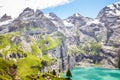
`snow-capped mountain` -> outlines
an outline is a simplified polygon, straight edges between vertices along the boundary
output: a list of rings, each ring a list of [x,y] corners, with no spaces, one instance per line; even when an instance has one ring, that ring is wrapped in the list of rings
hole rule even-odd
[[[79,38],[81,42],[87,41],[87,40],[91,39],[97,41],[98,41],[97,37],[101,38],[102,41],[107,42],[120,39],[119,33],[120,17],[120,2],[118,2],[111,5],[109,5],[103,8],[98,15],[96,19],[94,19],[86,17],[83,16],[78,13],[76,13],[66,19],[63,20],[61,19],[53,13],[45,14],[42,11],[38,10],[34,11],[33,9],[28,8],[24,9],[24,11],[15,19],[11,22],[11,17],[6,15],[6,14],[1,17],[0,21],[0,31],[1,29],[0,33],[5,33],[18,30],[23,28],[27,30],[32,27],[41,28],[43,29],[45,33],[51,33],[56,31],[60,31],[61,32],[67,37],[74,37],[79,35]],[[2,27],[5,26],[7,27]],[[71,41],[70,42],[71,44]]]
[[[101,23],[105,23],[104,24],[107,29],[107,33],[108,33],[107,37],[108,37],[109,44],[114,45],[112,44],[116,44],[116,42],[119,42],[120,38],[119,33],[120,35],[120,2],[117,2],[111,5],[106,6],[106,7],[101,10],[97,17]]]
[[[45,34],[52,35],[55,33],[57,33],[57,34],[54,35],[61,36],[61,33],[63,38],[63,35],[65,39],[63,41],[65,47],[66,45],[67,49],[65,50],[68,50],[74,47],[80,46],[86,44],[86,42],[100,42],[104,48],[104,50],[102,47],[102,50],[98,52],[101,53],[102,53],[99,57],[103,56],[102,57],[102,62],[107,56],[108,59],[112,55],[115,56],[116,57],[112,59],[113,61],[112,60],[113,64],[116,58],[117,53],[111,53],[114,52],[114,51],[107,49],[108,52],[106,52],[104,51],[105,47],[106,46],[110,47],[111,46],[116,48],[116,49],[120,47],[120,2],[118,2],[111,5],[107,6],[103,8],[95,19],[90,18],[86,17],[83,16],[78,13],[74,14],[66,19],[63,20],[53,13],[46,14],[39,10],[34,11],[33,9],[28,8],[24,9],[24,10],[18,17],[13,20],[10,16],[4,15],[4,16],[0,18],[0,32],[1,34],[13,32],[18,31],[20,31],[22,34],[26,32],[27,33],[34,34],[34,33],[38,35],[39,34],[43,35]],[[112,54],[110,55],[106,53],[108,53]],[[104,59],[103,57],[104,55],[105,57]],[[59,33],[58,35],[58,31]],[[67,53],[69,53],[68,51]]]

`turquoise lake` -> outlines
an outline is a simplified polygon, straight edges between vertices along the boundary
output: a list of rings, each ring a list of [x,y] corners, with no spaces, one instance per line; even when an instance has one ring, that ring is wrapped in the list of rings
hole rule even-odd
[[[96,68],[92,67],[90,68],[75,68],[71,69],[72,77],[71,79],[74,80],[120,80],[120,70],[116,70],[101,68]],[[66,77],[66,74],[63,74],[63,77]]]

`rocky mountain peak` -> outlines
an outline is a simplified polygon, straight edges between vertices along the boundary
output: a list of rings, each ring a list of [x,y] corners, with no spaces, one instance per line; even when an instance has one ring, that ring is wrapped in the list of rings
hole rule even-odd
[[[57,21],[61,20],[57,15],[51,12],[52,13],[46,14],[44,14],[46,17],[53,21]]]
[[[116,3],[109,5],[103,8],[98,15],[97,18],[101,18],[107,16],[107,17],[111,17],[120,16],[120,2],[116,2]]]
[[[55,15],[52,11],[50,14],[49,12],[49,16],[53,17],[57,17],[56,14]]]
[[[116,2],[116,3],[109,5],[103,8],[100,12],[97,17],[101,23],[103,23],[107,29],[107,41],[109,45],[117,45],[120,44],[116,42],[116,41],[120,42],[119,41],[120,36],[117,35],[120,33],[120,25],[119,27],[120,23],[120,2]]]
[[[76,14],[73,14],[74,17],[83,17],[78,13],[74,13]]]
[[[28,7],[26,8],[25,8],[21,14],[20,13],[19,17],[29,17],[33,15],[34,15],[34,10]]]
[[[37,9],[35,13],[36,17],[40,15],[43,15],[44,14],[41,10]]]
[[[106,6],[113,10],[116,9],[120,10],[120,2],[115,2],[117,3],[114,3],[110,5]]]
[[[67,18],[73,18],[77,19],[80,18],[84,18],[84,16],[80,15],[82,14],[76,13],[71,16]]]
[[[11,18],[11,16],[9,16],[6,14],[5,14],[1,17],[0,22],[8,20],[12,19]]]
[[[35,11],[34,10],[28,7],[24,9],[23,12],[29,11],[33,12],[31,11]]]
[[[54,21],[61,21],[61,19],[55,14],[51,12],[50,14],[49,12],[49,18]]]
[[[63,26],[63,24],[61,19],[55,14],[51,12],[52,13],[46,14],[43,15],[45,16],[50,20],[57,26],[61,26],[60,25]],[[62,25],[61,25],[61,24],[62,24]]]
[[[97,17],[100,21],[101,22],[105,23],[105,26],[108,28],[115,28],[115,25],[119,25],[117,24],[120,23],[120,2],[116,2],[116,3],[109,5],[103,8],[100,12]],[[114,23],[113,24],[113,22],[114,22]]]

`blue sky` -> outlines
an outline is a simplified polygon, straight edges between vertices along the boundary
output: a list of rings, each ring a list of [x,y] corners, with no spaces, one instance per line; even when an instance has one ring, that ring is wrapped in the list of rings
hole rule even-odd
[[[101,9],[108,5],[118,1],[120,1],[120,0],[73,0],[73,1],[67,4],[66,4],[59,6],[45,9],[41,10],[46,13],[53,12],[58,16],[64,19],[65,18],[66,18],[74,14],[75,13],[79,13],[84,16],[87,17],[95,18]]]
[[[53,12],[63,19],[68,17],[74,14],[75,13],[79,13],[84,16],[88,17],[95,18],[101,9],[105,7],[107,5],[111,4],[115,2],[120,1],[120,0],[0,0],[0,17],[6,13],[6,14],[11,16],[14,17],[20,16],[18,15],[27,7],[34,9],[34,10],[39,9],[43,11],[45,13]]]

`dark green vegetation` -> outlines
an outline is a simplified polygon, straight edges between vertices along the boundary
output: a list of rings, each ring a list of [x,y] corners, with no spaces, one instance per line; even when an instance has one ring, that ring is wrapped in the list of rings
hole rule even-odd
[[[56,76],[56,73],[55,68],[52,73],[52,74]]]
[[[72,74],[69,68],[66,73],[66,75],[68,78],[72,77]]]
[[[117,66],[120,70],[120,49],[118,52],[118,66]]]

